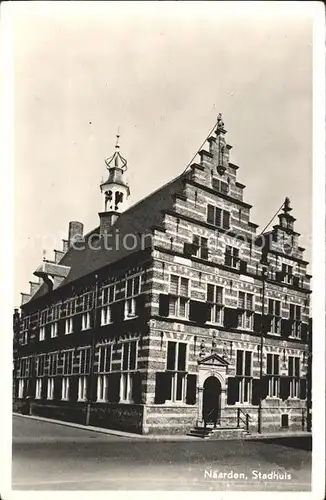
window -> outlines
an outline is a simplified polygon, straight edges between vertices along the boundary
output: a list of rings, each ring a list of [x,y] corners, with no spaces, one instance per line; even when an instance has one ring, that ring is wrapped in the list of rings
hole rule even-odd
[[[90,312],[87,312],[82,314],[82,324],[81,329],[84,330],[89,329],[90,327]]]
[[[227,244],[225,251],[225,265],[229,267],[236,268],[238,268],[240,259],[239,258],[239,249],[234,247],[228,246]]]
[[[106,305],[102,307],[101,312],[101,326],[109,324],[111,321],[111,307],[110,305]]]
[[[45,339],[45,326],[41,326],[40,329],[39,336],[39,340],[42,341]]]
[[[44,376],[45,372],[45,367],[46,357],[43,353],[42,355],[37,356],[36,361],[36,375],[37,377],[41,377]]]
[[[63,374],[66,375],[70,375],[72,374],[73,360],[73,350],[69,350],[71,351],[67,351],[63,352]]]
[[[229,189],[228,183],[227,183],[216,178],[212,177],[212,188],[216,190],[221,193],[226,194],[228,193]]]
[[[279,369],[279,355],[267,353],[267,367],[266,372],[269,377],[268,396],[273,397],[279,397],[280,386]]]
[[[49,370],[48,372],[49,376],[53,376],[57,375],[58,356],[58,353],[52,353],[50,354],[49,355]]]
[[[47,393],[47,399],[53,399],[54,395],[54,378],[52,377],[50,378],[48,378]]]
[[[127,279],[126,284],[126,291],[125,314],[125,320],[136,316],[136,302],[135,298],[140,292],[141,283],[140,279],[140,275]]]
[[[187,358],[187,344],[182,342],[168,341],[167,348],[167,359],[166,370],[171,372],[171,382],[169,396],[167,399],[173,402],[179,401],[183,401],[185,397],[186,372]]]
[[[24,397],[24,390],[25,380],[23,379],[19,379],[18,386],[18,398],[20,398],[20,399]]]
[[[68,400],[69,398],[69,377],[63,377],[62,380],[62,400]]]
[[[238,304],[239,311],[238,322],[238,327],[243,329],[252,330],[253,328],[253,294],[251,294],[239,291]]]
[[[238,402],[243,403],[247,403],[251,400],[252,386],[252,351],[237,350],[236,365],[236,376],[239,381],[239,389]]]
[[[40,399],[41,398],[42,390],[42,378],[37,378],[36,381],[35,397],[36,399]]]
[[[108,380],[108,376],[106,375],[98,375],[97,380],[97,400],[100,401],[107,401],[107,394]]]
[[[123,401],[132,401],[132,373],[136,371],[137,361],[137,341],[133,341],[129,342],[124,342],[122,345],[122,371],[120,391],[120,399]]]
[[[286,428],[290,427],[289,426],[289,415],[287,414],[282,414],[281,417],[281,427]]]
[[[102,306],[112,303],[114,300],[114,285],[110,285],[103,288],[101,294],[101,302]]]
[[[207,260],[208,258],[208,240],[207,238],[194,235],[193,238],[193,245],[195,249],[195,251],[194,255],[199,258]]]
[[[288,375],[290,378],[290,397],[293,398],[299,398],[300,384],[300,357],[290,356],[288,358]]]
[[[212,205],[208,204],[207,209],[207,222],[219,228],[229,229],[230,227],[230,212],[221,209]]]
[[[71,334],[73,331],[73,321],[72,317],[70,317],[65,320],[65,334]]]
[[[187,318],[189,314],[189,279],[174,275],[171,275],[170,282],[170,294],[172,295],[169,304],[169,315],[172,316]]]
[[[90,311],[93,307],[94,294],[93,292],[90,292],[86,293],[80,297],[79,298],[82,312],[83,311]]]
[[[293,280],[293,266],[288,265],[286,264],[282,264],[282,271],[284,278],[284,282],[290,284],[292,284]]]
[[[79,367],[79,373],[82,374],[88,374],[90,369],[90,350],[89,348],[85,348],[80,350]]]
[[[51,337],[52,338],[56,337],[58,333],[58,322],[56,321],[52,323],[51,323],[50,327],[50,331]]]
[[[87,376],[85,375],[78,377],[78,400],[81,401],[85,401],[87,397]]]
[[[120,300],[125,298],[125,281],[121,281],[121,282],[115,284],[115,290],[114,297],[115,301]]]
[[[301,306],[290,303],[290,310],[289,315],[291,322],[291,337],[300,339],[301,337],[301,329],[302,313]]]
[[[111,371],[111,360],[112,350],[111,345],[107,344],[109,345],[103,345],[99,347],[98,352],[98,373],[107,373]]]
[[[269,299],[268,304],[268,313],[271,317],[271,326],[270,333],[276,334],[279,335],[281,334],[281,302],[277,300]]]
[[[210,321],[219,325],[223,325],[223,315],[224,317],[223,311],[224,307],[223,300],[223,288],[219,286],[211,284],[207,284],[207,302],[211,304],[211,316]]]

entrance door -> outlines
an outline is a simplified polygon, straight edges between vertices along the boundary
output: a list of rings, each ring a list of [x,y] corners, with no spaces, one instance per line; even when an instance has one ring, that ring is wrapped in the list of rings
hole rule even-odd
[[[216,426],[220,419],[220,411],[221,389],[221,385],[218,379],[213,376],[211,376],[206,379],[204,383],[203,398],[203,418],[205,425],[212,422]]]

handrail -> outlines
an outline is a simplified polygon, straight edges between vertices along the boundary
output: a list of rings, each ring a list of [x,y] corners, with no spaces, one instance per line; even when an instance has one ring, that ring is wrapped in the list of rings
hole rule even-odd
[[[237,427],[240,428],[240,420],[244,425],[245,423],[246,431],[249,432],[249,425],[251,418],[249,414],[250,413],[245,412],[242,408],[238,407],[237,410]],[[241,414],[242,414],[245,418],[244,420]]]

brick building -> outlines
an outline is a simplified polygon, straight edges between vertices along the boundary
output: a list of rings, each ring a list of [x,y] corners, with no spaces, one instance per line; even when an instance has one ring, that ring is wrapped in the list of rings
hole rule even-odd
[[[68,240],[63,242],[63,251],[55,250],[53,262],[45,259],[34,273],[42,281],[30,283],[30,294],[22,294],[21,311],[14,312],[14,410],[23,412],[28,398],[32,414],[140,433],[200,433],[203,426],[216,426],[218,432],[234,428],[263,432],[307,429],[307,381],[310,331],[309,324],[310,278],[299,242],[288,197],[279,212],[277,224],[260,236],[250,217],[251,206],[243,200],[244,185],[237,180],[238,167],[228,159],[231,146],[227,144],[224,124],[219,114],[215,131],[207,138],[207,148],[198,152],[200,160],[176,178],[131,207],[125,209],[130,189],[125,179],[127,163],[120,153],[118,143],[114,155],[106,161],[108,178],[100,185],[105,209],[99,215],[99,226],[84,236],[82,223],[70,222]]]

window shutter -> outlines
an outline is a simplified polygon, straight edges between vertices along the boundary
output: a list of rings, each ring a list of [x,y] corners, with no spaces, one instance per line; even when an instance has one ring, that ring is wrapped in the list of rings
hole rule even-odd
[[[69,378],[69,400],[72,401],[77,401],[78,397],[78,376],[72,376],[70,377]]]
[[[301,337],[302,341],[307,342],[308,338],[308,324],[304,323],[301,323]]]
[[[132,374],[132,396],[133,402],[139,404],[143,403],[142,396],[142,375],[140,372],[136,372]]]
[[[196,249],[193,243],[184,243],[184,254],[187,258],[191,258],[196,251]]]
[[[225,308],[224,311],[224,326],[228,328],[237,328],[238,326],[238,321],[239,313],[237,309],[227,308]]]
[[[268,390],[270,377],[268,376],[263,376],[261,379],[261,387],[260,392],[261,390],[261,396],[262,400],[266,398],[268,394]]]
[[[281,322],[281,331],[282,335],[286,337],[290,335],[291,331],[291,327],[292,323],[291,320],[287,319],[282,319]]]
[[[280,379],[280,397],[283,401],[288,399],[290,392],[290,377],[285,376],[281,376]]]
[[[124,310],[125,302],[126,301],[122,300],[121,301],[113,303],[111,306],[111,318],[113,322],[118,322],[123,320],[124,316]]]
[[[263,319],[264,333],[271,332],[271,325],[273,317],[274,316],[268,315],[264,315]]]
[[[193,374],[188,374],[187,377],[186,401],[186,404],[193,405],[196,403],[197,380],[197,375]]]
[[[108,401],[116,403],[119,402],[120,398],[120,376],[121,376],[120,372],[111,372],[108,376]]]
[[[95,327],[94,318],[94,310],[90,310],[92,311],[89,311],[90,319],[90,328],[94,328]]]
[[[261,314],[254,313],[254,331],[257,333],[261,334],[262,328],[262,318]]]
[[[299,287],[300,285],[300,278],[298,276],[294,276],[293,279],[293,286],[295,287]]]
[[[60,376],[54,378],[54,399],[59,400],[61,399],[62,387],[62,377]]]
[[[144,294],[140,294],[142,295],[138,295],[135,299],[135,312],[137,316],[139,316],[143,315],[145,308],[145,303],[146,295]]]
[[[214,224],[214,220],[215,210],[213,205],[208,204],[207,213],[207,222],[210,224]]]
[[[193,300],[191,300],[189,306],[189,319],[198,323],[201,324],[205,323],[209,318],[209,306],[206,302],[202,302]]]
[[[167,317],[169,314],[169,308],[170,296],[166,294],[160,294],[159,299],[159,315],[162,316]]]
[[[258,405],[260,400],[261,392],[261,380],[259,379],[253,379],[252,382],[252,404],[254,405]]]
[[[170,395],[171,387],[171,377],[172,377],[171,373],[167,372],[156,372],[155,396],[155,403],[157,404],[161,404],[165,403],[166,399],[169,399]]]
[[[92,401],[96,401],[97,397],[97,376],[96,374],[92,374],[90,379],[87,376],[87,383],[86,381],[87,387],[87,395],[91,402]]]
[[[34,398],[36,393],[36,381],[35,377],[32,377],[28,382],[28,395]]]
[[[63,336],[65,333],[65,319],[60,319],[58,322],[58,336]]]
[[[275,276],[277,281],[281,282],[284,281],[285,275],[286,274],[285,271],[276,271]]]
[[[193,246],[198,248],[200,245],[200,239],[198,235],[193,235]]]
[[[201,247],[201,258],[207,260],[208,260],[209,253],[208,252],[208,247]]]
[[[48,325],[45,325],[45,340],[47,340],[51,338],[51,335],[50,324],[46,324]]]
[[[221,227],[222,211],[220,208],[216,208],[215,213],[215,224],[217,227]]]
[[[42,379],[42,384],[41,395],[41,399],[46,399],[47,397],[47,393],[48,377],[46,376],[45,375]]]
[[[82,315],[80,314],[76,314],[78,315],[73,316],[73,332],[77,332],[81,330],[81,321]]]
[[[223,228],[228,229],[230,228],[230,214],[229,212],[224,210],[223,213]]]
[[[230,405],[234,405],[238,400],[239,402],[239,379],[236,377],[228,377],[227,396],[227,404]]]
[[[247,271],[247,262],[245,261],[240,261],[240,272],[242,273],[246,273]]]
[[[306,399],[307,395],[307,383],[306,378],[301,378],[300,381],[300,399]]]

